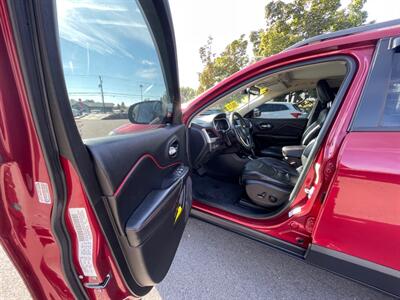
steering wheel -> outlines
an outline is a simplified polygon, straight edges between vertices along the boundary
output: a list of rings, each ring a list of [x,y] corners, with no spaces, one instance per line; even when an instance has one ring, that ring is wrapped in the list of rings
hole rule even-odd
[[[248,124],[240,114],[236,112],[233,112],[230,116],[230,124],[233,132],[237,140],[241,146],[247,150],[252,151],[254,145],[252,137],[250,130],[250,126]]]

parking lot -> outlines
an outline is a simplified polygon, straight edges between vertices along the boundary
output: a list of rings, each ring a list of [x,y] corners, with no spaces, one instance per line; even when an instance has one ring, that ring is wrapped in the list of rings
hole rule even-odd
[[[165,280],[148,295],[144,300],[180,299],[321,299],[391,299],[386,296],[373,290],[314,267],[277,251],[257,242],[195,219],[190,219],[171,269]],[[30,299],[30,296],[18,274],[0,246],[0,299]],[[125,123],[127,120],[77,120],[77,126],[83,138],[106,136],[113,129]]]
[[[175,299],[318,299],[391,299],[387,296],[373,290],[314,267],[294,258],[288,256],[257,242],[195,219],[190,219],[185,231],[172,267],[165,280],[148,295],[144,300]],[[0,255],[0,299],[30,299],[29,293],[2,249]]]

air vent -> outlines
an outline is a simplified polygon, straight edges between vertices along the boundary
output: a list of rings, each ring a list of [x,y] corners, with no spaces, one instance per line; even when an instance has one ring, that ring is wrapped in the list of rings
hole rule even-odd
[[[210,129],[206,129],[206,131],[209,137],[212,138],[216,138],[217,136],[214,131]]]

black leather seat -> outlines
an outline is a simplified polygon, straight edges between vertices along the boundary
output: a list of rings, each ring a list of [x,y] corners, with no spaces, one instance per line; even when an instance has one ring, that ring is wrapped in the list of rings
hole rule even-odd
[[[288,201],[290,195],[297,181],[302,168],[302,166],[296,169],[286,161],[270,157],[264,157],[249,161],[245,166],[242,175],[242,181],[245,186],[247,195],[254,203],[263,207],[270,208],[276,207],[281,205]],[[302,165],[304,165],[307,160],[313,146],[315,140],[311,140],[304,150],[301,159]]]
[[[305,146],[309,144],[309,142],[317,136],[325,120],[329,110],[329,104],[333,101],[335,96],[332,90],[326,80],[319,80],[316,86],[317,97],[318,101],[317,105],[315,107],[315,111],[310,114],[310,118],[309,123],[306,128],[302,136],[301,141],[301,145]],[[259,151],[260,156],[266,157],[270,157],[283,158],[281,146],[271,146],[266,148]]]
[[[269,147],[262,149],[259,151],[259,155],[263,157],[268,157],[283,158],[282,151],[283,146],[269,146]]]

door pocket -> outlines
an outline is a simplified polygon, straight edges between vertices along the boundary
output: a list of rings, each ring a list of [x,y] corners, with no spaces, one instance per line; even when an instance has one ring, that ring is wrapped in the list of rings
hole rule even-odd
[[[135,279],[141,286],[149,286],[160,282],[166,274],[171,264],[176,251],[189,215],[192,200],[191,195],[191,181],[189,175],[189,169],[186,167],[177,167],[182,169],[177,180],[173,179],[171,184],[166,187],[150,192],[141,204],[132,214],[129,218],[126,225],[125,231],[130,247],[129,258],[134,264],[142,267],[133,269]],[[177,176],[176,171],[170,176]],[[135,270],[142,270],[136,273]]]

